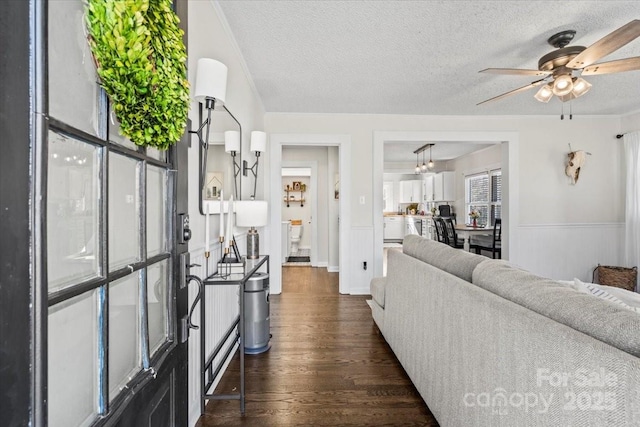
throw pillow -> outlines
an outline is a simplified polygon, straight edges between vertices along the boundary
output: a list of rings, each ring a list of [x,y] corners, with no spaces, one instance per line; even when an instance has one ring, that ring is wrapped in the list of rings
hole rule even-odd
[[[619,305],[627,309],[640,313],[640,295],[623,289],[610,287],[591,283],[585,283],[575,277],[574,282],[574,289],[606,300]],[[613,295],[612,291],[618,295]],[[622,296],[622,299],[617,296]]]

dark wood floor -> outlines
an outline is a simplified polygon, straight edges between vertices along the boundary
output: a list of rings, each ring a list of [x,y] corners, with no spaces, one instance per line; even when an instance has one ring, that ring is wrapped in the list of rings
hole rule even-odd
[[[239,416],[239,401],[211,401],[197,427],[220,426],[350,426],[437,426],[437,423],[374,324],[365,296],[347,296],[338,294],[338,273],[327,273],[326,269],[307,267],[284,267],[283,272],[283,293],[270,296],[272,347],[267,353],[246,356],[246,413],[244,417]],[[215,393],[228,393],[237,392],[239,372],[239,360],[236,354]]]

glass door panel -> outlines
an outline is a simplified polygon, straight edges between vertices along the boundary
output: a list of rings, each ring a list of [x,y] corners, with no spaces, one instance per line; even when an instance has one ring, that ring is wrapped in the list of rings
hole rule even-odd
[[[140,273],[135,273],[109,284],[109,402],[115,397],[141,368],[140,321],[140,301],[139,297],[140,283]]]
[[[109,267],[111,271],[141,260],[140,239],[140,203],[139,182],[141,162],[110,151],[109,158]]]
[[[98,244],[98,228],[100,216],[98,206],[99,183],[98,164],[98,148],[79,140],[51,131],[49,131],[49,144],[47,187],[47,219],[48,239],[47,244],[49,288],[50,292],[58,290],[99,275],[100,248]]]
[[[147,302],[148,318],[149,340],[150,355],[152,356],[155,352],[168,338],[168,298],[167,298],[169,287],[169,264],[167,259],[153,265],[148,268],[147,286]]]
[[[167,175],[165,170],[148,164],[147,169],[147,183],[146,188],[147,194],[147,256],[151,257],[167,251],[166,235],[167,219],[166,215],[167,207],[167,186],[166,179]]]
[[[86,37],[83,1],[48,1],[49,24],[48,33],[48,41],[49,113],[53,118],[98,137],[98,105],[99,87],[96,83],[96,70]]]
[[[90,425],[94,420],[97,413],[98,378],[98,309],[97,290],[93,290],[50,307],[48,319],[48,392],[49,426],[54,427],[83,426]]]

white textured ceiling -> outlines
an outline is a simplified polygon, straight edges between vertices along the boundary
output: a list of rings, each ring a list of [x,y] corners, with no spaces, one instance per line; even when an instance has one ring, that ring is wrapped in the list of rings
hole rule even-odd
[[[235,38],[267,112],[424,114],[432,115],[560,115],[561,102],[555,99],[545,105],[533,99],[536,89],[477,107],[478,102],[530,83],[535,77],[481,74],[477,71],[490,67],[511,68],[537,68],[538,58],[554,49],[545,41],[554,33],[568,29],[578,31],[572,44],[587,46],[633,19],[640,18],[640,1],[363,1],[261,1],[227,0],[218,3]],[[573,114],[624,114],[640,110],[640,70],[625,73],[588,77],[593,86],[590,92],[572,103]],[[599,61],[604,61],[640,55],[640,38]]]

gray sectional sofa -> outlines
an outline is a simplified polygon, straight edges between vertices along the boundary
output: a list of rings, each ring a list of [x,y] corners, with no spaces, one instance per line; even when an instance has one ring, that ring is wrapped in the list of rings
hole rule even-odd
[[[389,251],[387,277],[372,279],[371,286],[373,319],[441,426],[640,426],[640,314],[610,302],[585,294],[558,282],[536,276],[500,260],[492,260],[410,234],[404,239],[402,251]]]

